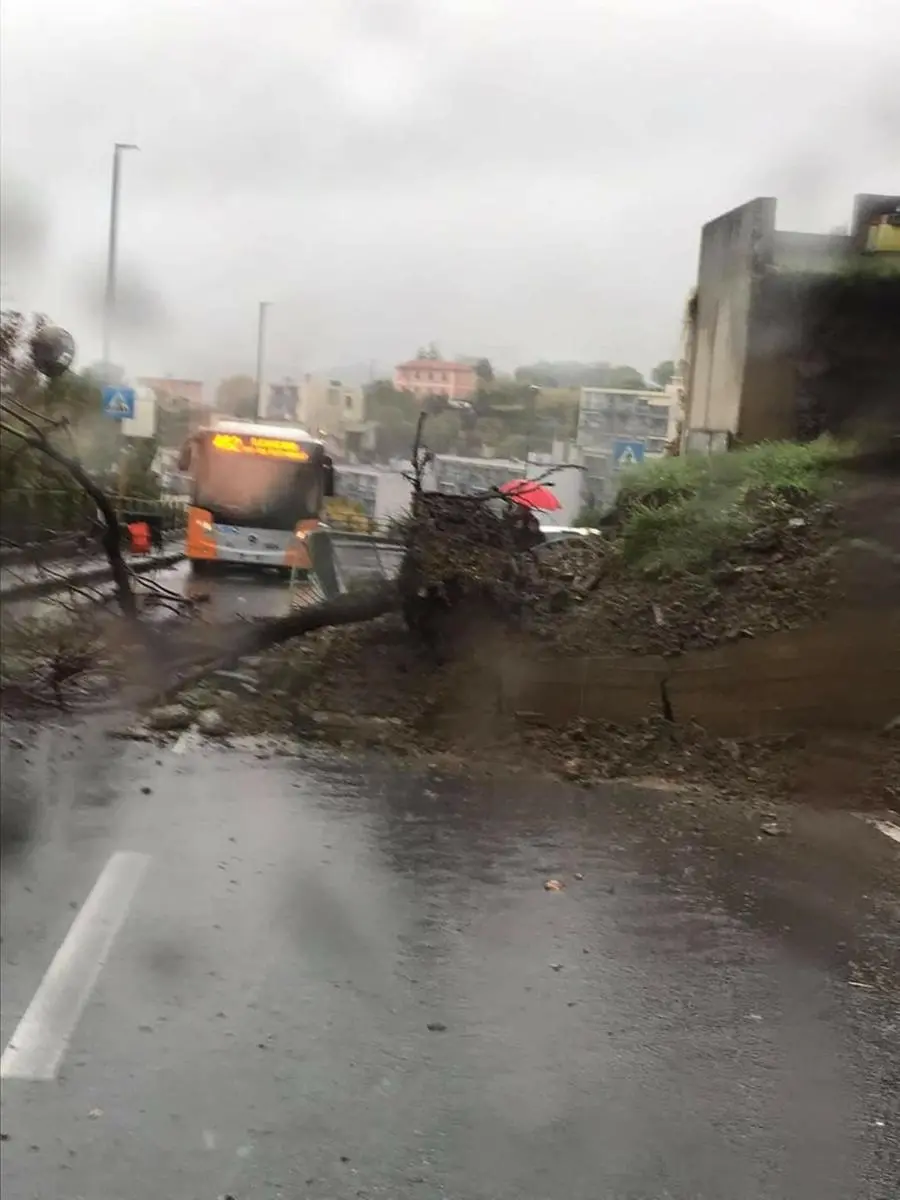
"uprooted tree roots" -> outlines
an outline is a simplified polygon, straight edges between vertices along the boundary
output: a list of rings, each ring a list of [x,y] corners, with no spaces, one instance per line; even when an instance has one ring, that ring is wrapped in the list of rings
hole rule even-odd
[[[415,497],[411,516],[406,527],[406,549],[398,582],[407,627],[432,650],[442,655],[452,652],[452,644],[486,622],[518,623],[528,602],[535,599],[541,582],[537,562],[523,546],[522,525],[508,511],[499,516],[481,498],[418,492]]]

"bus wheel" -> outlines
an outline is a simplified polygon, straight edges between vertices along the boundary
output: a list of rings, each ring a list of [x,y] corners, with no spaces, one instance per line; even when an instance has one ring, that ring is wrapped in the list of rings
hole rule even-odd
[[[198,559],[194,559],[190,561],[190,570],[192,575],[199,576],[211,574],[215,564],[210,560]]]

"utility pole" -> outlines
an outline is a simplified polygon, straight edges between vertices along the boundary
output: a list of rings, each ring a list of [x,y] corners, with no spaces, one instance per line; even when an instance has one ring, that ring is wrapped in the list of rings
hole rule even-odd
[[[263,396],[266,318],[271,302],[260,301],[258,312],[257,347],[256,382],[256,392],[255,415],[258,421],[261,417],[261,412]]]
[[[542,389],[536,385],[530,385],[528,389],[531,403],[526,436],[525,461],[526,466],[525,477],[529,479],[529,470],[530,454],[535,437],[537,418],[537,403]]]
[[[120,185],[121,175],[121,155],[125,151],[138,149],[137,145],[117,142],[114,146],[110,208],[107,266],[103,316],[102,347],[102,360],[105,365],[111,365],[111,359],[116,300],[118,232]]]

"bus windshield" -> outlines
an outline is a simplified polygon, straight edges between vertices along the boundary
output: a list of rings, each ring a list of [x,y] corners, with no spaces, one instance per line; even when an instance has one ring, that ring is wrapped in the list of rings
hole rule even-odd
[[[317,518],[324,496],[321,464],[315,461],[299,463],[291,460],[250,454],[236,454],[215,449],[208,442],[202,449],[195,469],[193,503],[210,512],[213,522],[273,530],[293,530],[299,521]]]

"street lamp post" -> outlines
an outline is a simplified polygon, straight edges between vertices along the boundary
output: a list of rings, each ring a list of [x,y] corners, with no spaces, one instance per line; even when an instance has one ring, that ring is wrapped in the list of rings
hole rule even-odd
[[[530,385],[528,389],[530,396],[531,405],[526,436],[525,461],[526,466],[525,477],[529,478],[529,469],[530,455],[535,436],[537,420],[537,403],[542,389],[537,385]]]
[[[110,364],[116,297],[118,233],[118,220],[121,168],[121,156],[124,151],[139,149],[136,145],[116,142],[114,146],[111,193],[107,267],[103,317],[102,358],[104,364]]]
[[[258,316],[257,347],[255,414],[257,421],[261,416],[263,392],[266,319],[268,309],[272,302],[262,301],[259,304]]]

